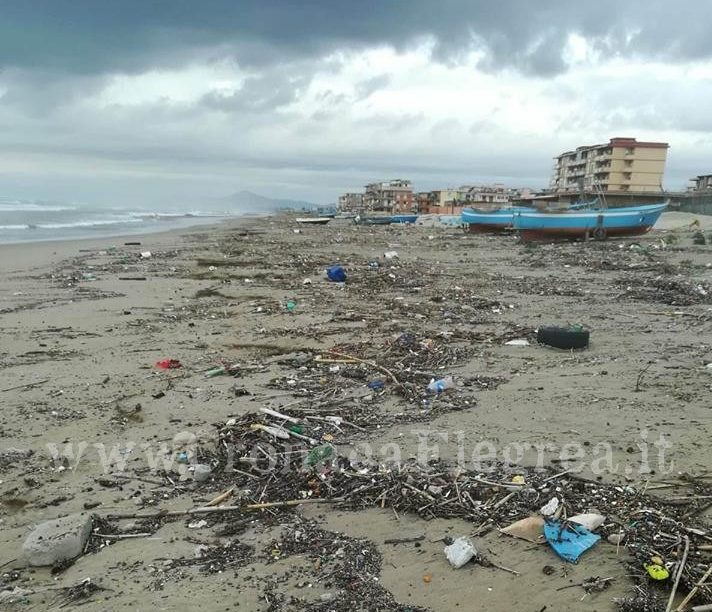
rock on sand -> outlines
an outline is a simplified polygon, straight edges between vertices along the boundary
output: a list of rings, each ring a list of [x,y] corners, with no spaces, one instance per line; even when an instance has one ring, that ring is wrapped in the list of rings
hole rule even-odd
[[[81,554],[92,530],[92,520],[89,514],[74,514],[68,516],[43,522],[36,526],[26,539],[23,545],[23,552],[30,566],[49,566],[68,559],[73,559]]]

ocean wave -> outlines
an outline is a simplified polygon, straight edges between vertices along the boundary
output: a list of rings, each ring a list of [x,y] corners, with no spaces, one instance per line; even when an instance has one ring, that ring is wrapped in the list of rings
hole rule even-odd
[[[21,202],[0,202],[0,213],[7,212],[49,212],[72,211],[76,211],[78,207],[65,205],[45,205],[33,203]]]
[[[39,223],[33,226],[33,228],[42,229],[63,229],[85,227],[131,224],[136,223],[141,223],[143,219],[133,218],[123,218],[119,219],[89,220],[80,220],[71,222],[57,223]]]
[[[173,212],[160,212],[136,211],[136,212],[127,213],[133,217],[144,219],[159,219],[164,218],[169,219],[180,218],[203,217],[221,217],[230,216],[229,213],[221,213],[201,211]]]
[[[26,225],[0,225],[0,231],[5,230],[16,230],[29,229],[29,226],[25,224]]]

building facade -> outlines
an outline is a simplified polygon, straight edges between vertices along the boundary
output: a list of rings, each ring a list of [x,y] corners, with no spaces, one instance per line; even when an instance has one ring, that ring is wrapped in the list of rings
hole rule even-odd
[[[474,186],[469,188],[465,194],[465,201],[468,205],[475,206],[484,206],[496,208],[506,206],[510,200],[509,191],[502,183],[489,186]]]
[[[700,175],[690,180],[691,185],[689,190],[696,192],[708,192],[712,191],[712,173],[707,175]]]
[[[338,207],[340,211],[347,212],[361,212],[364,208],[364,193],[349,192],[341,195],[338,200]]]
[[[402,213],[414,211],[414,197],[411,183],[409,180],[397,179],[388,181],[375,183],[366,185],[365,192],[363,198],[364,209],[371,211],[384,211],[394,213]]]
[[[609,143],[589,146],[582,146],[573,151],[568,151],[556,157],[551,180],[551,188],[555,193],[596,192],[615,192],[660,193],[669,144],[660,142],[646,142],[638,141],[634,138],[618,138],[610,139]]]

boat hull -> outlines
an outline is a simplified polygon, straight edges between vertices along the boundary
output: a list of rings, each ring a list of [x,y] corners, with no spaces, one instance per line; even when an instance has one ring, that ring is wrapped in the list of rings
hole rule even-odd
[[[418,217],[417,215],[394,215],[390,217],[391,223],[399,224],[412,224],[416,222]]]
[[[513,230],[513,222],[511,219],[506,222],[494,222],[488,223],[478,222],[464,223],[466,231],[470,233],[498,233]]]
[[[357,224],[362,225],[388,225],[392,223],[392,222],[390,217],[382,217],[356,217],[354,220]]]
[[[461,220],[466,230],[471,233],[495,233],[508,231],[513,229],[513,219],[515,214],[522,211],[530,210],[517,207],[502,209],[485,212],[480,212],[473,209],[464,209],[461,215]]]
[[[591,238],[597,238],[591,229],[577,228],[564,228],[554,229],[519,229],[520,238],[525,241],[531,241],[553,239],[571,240]],[[653,226],[652,225],[632,228],[609,228],[605,230],[605,235],[599,234],[601,240],[609,237],[614,237],[642,235],[649,232]]]
[[[650,231],[668,205],[662,204],[629,207],[616,209],[606,209],[582,212],[562,213],[557,214],[533,212],[521,212],[514,215],[514,225],[523,240],[570,239],[590,238],[603,239],[613,236],[641,235]]]

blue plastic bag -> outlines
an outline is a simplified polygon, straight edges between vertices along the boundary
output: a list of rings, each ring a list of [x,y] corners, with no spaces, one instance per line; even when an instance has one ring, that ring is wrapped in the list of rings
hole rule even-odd
[[[563,559],[572,563],[577,563],[580,556],[600,540],[600,536],[575,523],[563,522],[552,520],[548,520],[544,527],[544,534],[547,541],[556,553]]]
[[[326,270],[326,272],[328,279],[334,282],[346,282],[346,275],[344,269],[339,265],[333,265]]]

